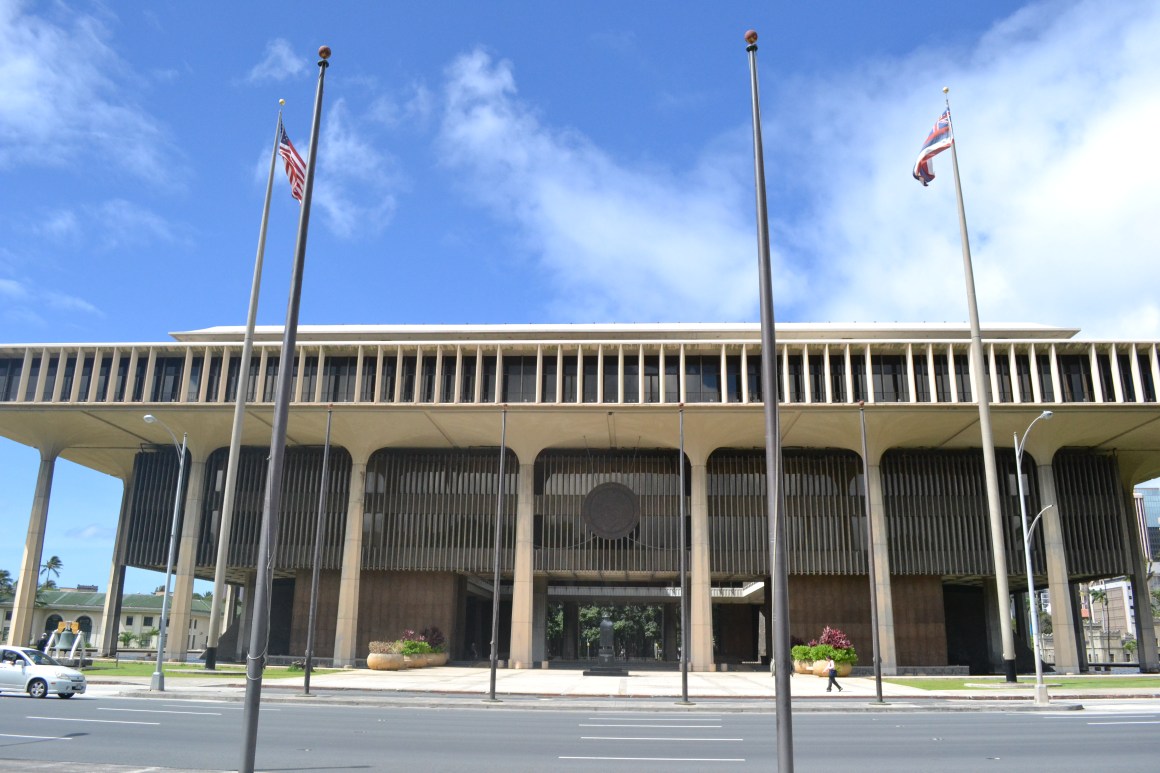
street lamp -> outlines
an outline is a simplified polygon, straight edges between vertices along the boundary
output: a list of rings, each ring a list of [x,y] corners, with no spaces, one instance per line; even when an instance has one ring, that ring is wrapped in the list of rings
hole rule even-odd
[[[1021,517],[1026,575],[1030,604],[1031,629],[1036,680],[1035,704],[1047,704],[1049,700],[1046,686],[1043,681],[1043,675],[1039,636],[1038,607],[1036,600],[1031,557],[1031,531],[1028,524],[1026,504],[1026,493],[1024,489],[1022,473],[1022,458],[1025,442],[1032,427],[1041,419],[1052,419],[1053,412],[1045,409],[1041,414],[1031,421],[1020,440],[1018,433],[1014,433],[1016,464],[1016,473]]]
[[[152,676],[150,686],[150,691],[165,691],[164,683],[163,660],[166,643],[168,619],[168,604],[170,592],[170,579],[172,574],[180,511],[187,433],[183,433],[182,443],[178,444],[175,434],[165,423],[151,414],[146,414],[143,418],[146,423],[160,425],[170,435],[179,458],[179,464],[170,539],[168,549],[165,585],[161,612],[156,669]]]

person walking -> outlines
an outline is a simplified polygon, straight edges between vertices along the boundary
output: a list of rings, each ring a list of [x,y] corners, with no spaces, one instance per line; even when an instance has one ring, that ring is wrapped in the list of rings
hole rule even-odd
[[[832,688],[836,687],[840,693],[843,689],[836,680],[837,670],[835,662],[832,656],[827,659],[826,668],[827,668],[828,680],[826,691],[830,692]]]

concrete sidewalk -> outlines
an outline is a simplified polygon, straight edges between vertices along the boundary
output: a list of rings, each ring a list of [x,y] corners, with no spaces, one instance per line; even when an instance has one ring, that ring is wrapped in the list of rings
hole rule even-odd
[[[477,667],[445,666],[393,672],[353,669],[311,675],[311,696],[303,695],[303,677],[263,679],[262,700],[299,700],[312,697],[330,702],[436,704],[481,702],[490,695],[490,669]],[[682,696],[681,674],[672,671],[630,670],[628,676],[587,676],[579,669],[499,669],[496,673],[496,696],[501,700],[527,705],[577,705],[612,701],[621,709],[627,704],[671,703]],[[982,708],[1003,709],[1034,708],[1034,678],[1023,676],[1016,685],[981,681],[969,690],[929,690],[882,682],[885,705],[896,708],[913,707]],[[716,709],[728,704],[740,710],[772,710],[775,696],[774,679],[768,672],[689,672],[686,691],[691,701],[711,701]],[[794,707],[824,706],[829,709],[878,707],[874,678],[840,678],[842,692],[826,692],[827,679],[797,674],[789,681]],[[205,672],[205,676],[167,675],[165,696],[239,701],[245,693],[244,676]],[[1087,688],[1071,685],[1065,688],[1047,678],[1053,709],[1060,710],[1085,699],[1160,699],[1160,688]],[[149,677],[123,678],[90,675],[90,695],[162,696],[149,691]]]

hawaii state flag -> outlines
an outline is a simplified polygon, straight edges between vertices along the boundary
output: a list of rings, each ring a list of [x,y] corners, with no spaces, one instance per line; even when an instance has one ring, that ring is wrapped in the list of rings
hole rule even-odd
[[[940,117],[924,143],[913,171],[914,178],[926,186],[935,178],[932,163],[933,157],[950,147],[954,141],[951,130],[949,107]]]
[[[306,167],[304,161],[292,144],[281,122],[279,128],[278,152],[284,162],[286,172],[290,181],[292,196],[300,202],[302,201],[304,188]]]

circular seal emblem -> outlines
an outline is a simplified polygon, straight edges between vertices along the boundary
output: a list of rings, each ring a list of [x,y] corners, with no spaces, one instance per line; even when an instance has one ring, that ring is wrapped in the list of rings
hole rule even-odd
[[[637,526],[640,518],[638,497],[632,489],[620,483],[607,482],[594,487],[584,499],[581,515],[588,528],[599,537],[610,539],[619,539],[629,535]]]

